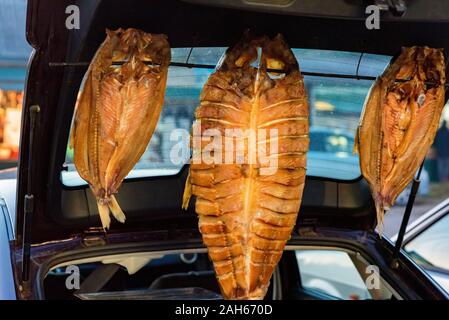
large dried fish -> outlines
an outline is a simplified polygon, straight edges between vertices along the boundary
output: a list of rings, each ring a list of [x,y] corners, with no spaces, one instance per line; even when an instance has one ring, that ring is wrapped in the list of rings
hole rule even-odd
[[[281,35],[272,40],[265,38],[250,40],[247,36],[227,53],[223,62],[209,78],[202,91],[200,104],[195,113],[196,119],[193,128],[193,154],[182,207],[187,208],[191,194],[196,195],[196,211],[199,217],[199,228],[215,269],[224,299],[263,299],[268,288],[270,279],[295,224],[301,201],[306,171],[306,154],[309,145],[308,130],[308,105],[302,76],[295,57]],[[205,156],[209,153],[208,140],[204,136],[208,129],[216,129],[222,137],[227,135],[226,130],[235,128],[247,132],[242,136],[236,135],[234,150],[229,151],[224,139],[215,146],[223,147],[222,154],[211,163]],[[262,49],[258,68],[250,65],[258,58],[258,47]],[[285,74],[270,73],[266,70],[283,69]],[[234,161],[223,161],[230,153]],[[236,157],[241,150],[243,156],[239,162]],[[204,138],[195,145],[195,141],[200,135]],[[213,156],[217,155],[217,149],[213,149]],[[270,164],[266,159],[277,160]],[[277,142],[277,148],[270,147]],[[265,154],[266,158],[259,156]]]
[[[117,220],[124,223],[125,217],[114,196],[123,180],[144,152],[155,129],[163,104],[170,54],[170,48],[165,35],[153,35],[134,29],[120,30],[114,31],[107,30],[107,37],[98,50],[89,67],[84,87],[77,105],[71,137],[71,144],[74,149],[74,163],[80,176],[87,181],[96,197],[100,217],[104,229],[110,228],[110,211]],[[125,61],[122,65],[114,66],[114,62]]]
[[[420,165],[423,161],[435,137],[444,103],[445,85],[445,65],[442,50],[425,47],[402,48],[402,54],[388,67],[384,73],[376,82],[371,90],[366,102],[356,137],[355,151],[359,153],[362,174],[369,183],[376,206],[378,225],[382,226],[384,212],[392,206],[398,196],[412,179]]]

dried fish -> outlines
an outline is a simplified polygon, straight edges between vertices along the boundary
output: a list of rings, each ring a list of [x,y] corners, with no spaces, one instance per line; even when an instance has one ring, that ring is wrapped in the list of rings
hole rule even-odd
[[[166,36],[150,34],[136,29],[119,29],[115,31],[107,31],[107,37],[98,50],[89,67],[86,80],[79,100],[77,104],[71,136],[71,145],[74,149],[74,163],[80,176],[88,182],[97,200],[98,208],[103,228],[108,230],[110,223],[110,211],[119,222],[125,222],[125,216],[117,202],[114,195],[118,190],[123,180],[143,154],[154,131],[163,105],[170,54],[170,49]],[[115,66],[113,62],[124,61],[123,65]]]
[[[442,50],[416,46],[408,48],[403,48],[401,54],[385,71],[372,88],[366,101],[356,136],[355,151],[359,153],[362,174],[369,183],[376,206],[378,224],[381,228],[385,210],[389,210],[398,196],[406,187],[423,161],[435,137],[445,100],[445,64]]]
[[[270,279],[294,227],[300,206],[306,173],[306,155],[309,146],[308,127],[309,110],[302,76],[295,58],[282,36],[278,36],[271,40],[265,37],[254,39],[245,36],[236,46],[228,50],[222,63],[204,85],[200,102],[195,114],[196,118],[192,131],[193,155],[184,195],[183,207],[187,208],[191,194],[196,195],[196,211],[199,217],[199,228],[215,269],[224,299],[263,299],[267,291]],[[208,161],[209,149],[205,134],[210,129],[218,131],[219,141],[212,153],[214,161]],[[242,135],[235,135],[234,148],[229,152],[225,141],[229,131],[246,132]],[[286,74],[266,72],[274,69],[282,69]],[[260,60],[258,68],[251,65],[259,56]],[[242,155],[238,160],[237,156],[240,151]],[[260,58],[257,48],[261,48]],[[200,139],[200,143],[195,143],[195,139]],[[230,154],[232,161],[227,161]]]

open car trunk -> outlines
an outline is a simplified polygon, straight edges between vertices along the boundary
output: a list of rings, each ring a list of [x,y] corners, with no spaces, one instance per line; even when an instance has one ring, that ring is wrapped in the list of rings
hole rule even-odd
[[[294,6],[283,15],[256,11],[211,7],[179,1],[130,1],[125,4],[121,1],[58,1],[57,5],[48,0],[30,0],[28,5],[27,26],[27,38],[35,50],[29,66],[21,139],[21,154],[18,178],[18,193],[16,234],[18,242],[22,241],[24,200],[29,171],[32,175],[30,190],[34,197],[33,221],[30,226],[31,242],[35,244],[65,238],[99,224],[96,211],[92,203],[92,196],[85,186],[70,186],[62,182],[61,173],[66,170],[66,150],[76,99],[88,65],[98,47],[105,37],[105,30],[132,27],[155,33],[166,33],[172,48],[213,47],[227,47],[236,42],[247,28],[257,34],[283,34],[292,48],[303,48],[337,50],[365,53],[377,53],[390,56],[397,54],[401,46],[414,45],[427,45],[433,47],[446,47],[449,22],[419,22],[415,19],[405,19],[398,24],[398,18],[385,18],[381,30],[373,31],[364,28],[364,14],[359,14],[357,19],[342,20],[325,17],[310,17],[298,16],[302,11]],[[186,171],[182,169],[177,174],[129,179],[125,181],[117,197],[130,218],[124,226],[115,226],[111,232],[129,230],[154,226],[154,218],[178,216]],[[39,105],[41,111],[36,124],[33,163],[28,164],[30,122],[28,109],[32,105]],[[77,5],[80,9],[80,29],[65,29],[67,15],[64,11],[68,5]],[[324,206],[323,198],[304,196],[304,206],[309,201],[318,206]],[[347,195],[359,204],[367,200],[367,196]],[[357,59],[350,74],[356,77]],[[329,207],[340,207],[333,197]],[[431,5],[425,14],[429,16],[435,11]],[[340,184],[336,180],[330,189],[335,190]],[[324,181],[320,186],[320,190],[326,189]],[[413,7],[422,1],[414,1]],[[351,215],[346,212],[342,219]],[[340,30],[330,34],[329,30]],[[318,10],[317,15],[324,13]]]
[[[213,7],[205,5],[206,1],[76,0],[28,0],[27,37],[34,50],[29,66],[22,123],[21,146],[18,176],[16,238],[13,244],[13,256],[16,284],[24,284],[18,293],[21,298],[60,298],[66,264],[73,264],[79,267],[81,277],[90,289],[75,294],[77,298],[95,299],[107,296],[95,294],[95,286],[103,291],[127,291],[129,295],[153,295],[182,296],[193,294],[212,299],[219,297],[216,284],[211,281],[211,264],[206,258],[197,227],[197,219],[192,206],[185,212],[181,212],[182,193],[188,169],[186,164],[170,174],[134,177],[124,181],[117,198],[128,219],[125,225],[114,224],[106,235],[101,228],[94,197],[86,184],[64,184],[62,177],[70,169],[67,165],[67,144],[76,100],[88,65],[105,35],[105,30],[131,27],[154,33],[166,33],[173,49],[229,47],[249,28],[257,34],[283,34],[292,48],[335,50],[394,56],[403,45],[422,45],[449,48],[449,21],[440,20],[438,6],[425,5],[426,1],[414,1],[409,15],[402,18],[386,13],[380,30],[373,31],[364,28],[364,1],[350,6],[345,0],[342,12],[335,11],[330,16],[317,7],[307,10],[299,4],[288,6],[250,6],[248,1],[240,8],[240,2],[215,2]],[[308,175],[300,213],[291,241],[330,241],[343,238],[364,239],[366,245],[374,246],[375,212],[367,183],[359,176],[343,179]],[[74,4],[80,8],[80,29],[66,29],[66,7]],[[29,107],[37,104],[41,109],[33,134],[33,145],[29,145],[31,127]],[[25,194],[32,193],[34,200],[32,219],[24,224]],[[28,275],[23,282],[23,247],[32,246]],[[174,282],[186,282],[185,288],[174,293],[148,291],[148,289],[166,290]],[[88,278],[96,272],[106,277],[103,286],[89,283]],[[126,262],[121,256],[115,260],[109,256],[123,253],[133,247],[134,255]],[[196,289],[187,284],[204,280],[204,285]],[[195,262],[186,262],[191,255],[187,249],[197,254]],[[151,256],[152,251],[165,251],[162,258]],[[356,64],[352,73],[357,79],[359,69]],[[168,277],[164,269],[168,264],[172,271]],[[272,297],[277,288],[272,288],[267,297]],[[151,243],[150,247],[144,250],[138,249]],[[111,293],[110,298],[124,298]],[[30,163],[30,151],[34,155]]]
[[[204,248],[192,249],[157,251],[145,251],[104,255],[100,252],[92,256],[72,255],[72,260],[58,262],[54,259],[43,265],[41,273],[42,277],[37,298],[77,300],[148,300],[218,300],[222,298],[212,265]],[[304,245],[289,245],[272,277],[265,300],[296,299],[304,300],[347,299],[356,296],[362,299],[403,299],[402,292],[389,286],[383,278],[380,288],[375,290],[368,290],[359,282],[341,284],[338,279],[325,276],[318,279],[312,270],[319,266],[309,261],[318,254],[327,254],[332,257],[347,257],[346,262],[354,262],[354,268],[345,270],[359,275],[366,281],[365,269],[372,262],[364,258],[366,253],[351,247],[328,246],[308,244]],[[317,280],[339,289],[338,293],[332,292],[335,296],[326,293],[326,286],[320,285]],[[330,263],[327,269],[332,270]],[[332,276],[331,272],[326,276]]]

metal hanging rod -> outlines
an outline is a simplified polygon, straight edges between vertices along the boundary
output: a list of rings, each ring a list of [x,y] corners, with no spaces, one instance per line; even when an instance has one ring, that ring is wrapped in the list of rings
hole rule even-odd
[[[361,80],[368,80],[375,81],[378,77],[359,75],[330,73],[312,72],[307,72],[301,71],[301,74],[305,76],[325,77],[332,78],[352,79]],[[217,65],[207,64],[184,63],[180,62],[170,62],[169,66],[189,68],[206,69],[215,69]],[[88,67],[90,64],[90,62],[49,62],[49,67]],[[273,69],[267,69],[268,72],[272,72],[283,73],[285,70]],[[118,61],[111,64],[114,65],[121,65],[125,63],[124,61]],[[396,79],[396,82],[404,82],[409,81],[409,79]],[[426,85],[433,86],[437,84],[430,82],[425,82]],[[154,65],[153,63],[147,62],[148,65]],[[448,88],[449,84],[445,84],[445,87]]]
[[[52,67],[88,67],[90,64],[90,62],[49,62],[49,66]],[[216,65],[202,64],[183,63],[181,62],[170,62],[170,66],[182,67],[191,68],[214,69],[215,69]],[[121,65],[125,63],[127,61],[117,61],[112,63],[112,65]],[[151,62],[146,62],[146,64],[151,65],[158,65]]]

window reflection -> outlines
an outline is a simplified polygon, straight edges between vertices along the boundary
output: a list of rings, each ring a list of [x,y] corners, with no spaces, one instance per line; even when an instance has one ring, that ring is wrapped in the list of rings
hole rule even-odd
[[[414,259],[418,263],[426,267],[443,269],[449,273],[449,232],[448,234],[449,226],[449,215],[446,215],[420,234],[406,245],[405,249]]]

